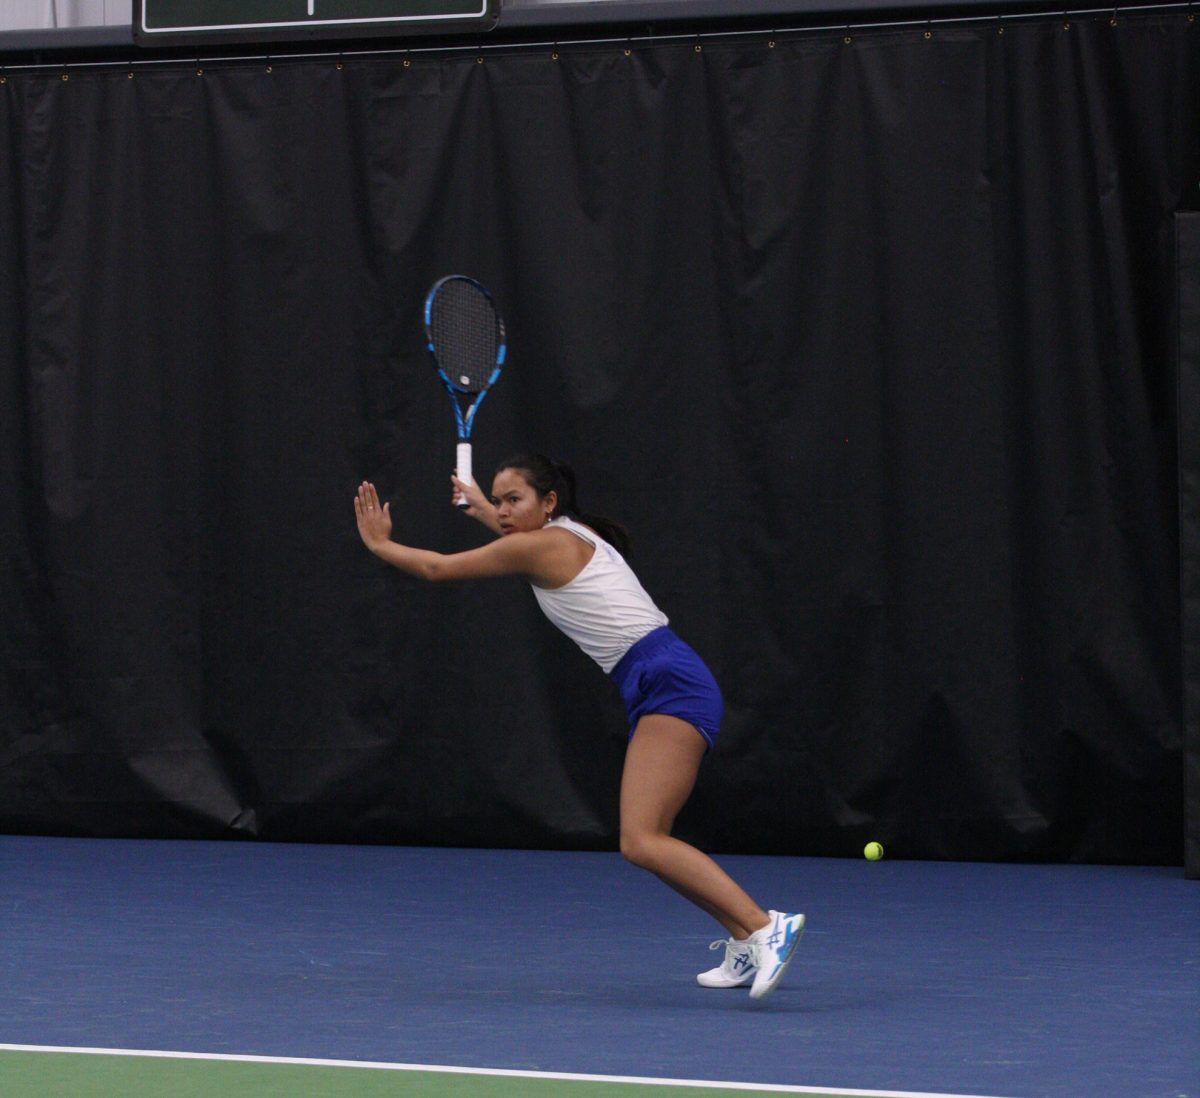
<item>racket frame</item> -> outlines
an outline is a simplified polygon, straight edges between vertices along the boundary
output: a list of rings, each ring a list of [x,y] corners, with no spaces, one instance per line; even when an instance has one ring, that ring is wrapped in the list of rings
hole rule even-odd
[[[458,439],[456,450],[456,477],[467,484],[473,484],[471,435],[476,414],[483,400],[501,374],[507,351],[506,334],[503,318],[490,291],[479,281],[468,276],[453,274],[438,279],[427,293],[423,311],[427,345],[437,373],[447,392],[453,408]],[[437,293],[448,283],[454,281],[466,282],[481,292],[490,306],[495,319],[497,339],[496,362],[486,382],[478,391],[465,413],[458,401],[461,396],[471,396],[470,392],[452,379],[439,361],[432,333],[432,309]],[[461,494],[455,505],[463,508],[470,505]]]

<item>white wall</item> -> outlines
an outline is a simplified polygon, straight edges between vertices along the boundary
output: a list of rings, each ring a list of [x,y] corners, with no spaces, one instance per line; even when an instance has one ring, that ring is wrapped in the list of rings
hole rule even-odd
[[[0,0],[0,31],[24,29],[106,25],[130,25],[132,21],[132,0]]]

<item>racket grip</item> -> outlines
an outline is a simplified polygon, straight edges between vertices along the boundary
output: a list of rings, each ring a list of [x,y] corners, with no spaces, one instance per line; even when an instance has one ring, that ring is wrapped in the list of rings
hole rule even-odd
[[[467,484],[473,483],[472,472],[472,447],[470,442],[461,442],[457,444],[456,461],[456,475],[459,480]],[[456,506],[463,508],[469,507],[469,501],[460,493],[459,498],[456,502]]]

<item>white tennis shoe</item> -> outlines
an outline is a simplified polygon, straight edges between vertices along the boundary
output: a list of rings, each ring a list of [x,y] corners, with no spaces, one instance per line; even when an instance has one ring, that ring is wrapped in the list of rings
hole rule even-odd
[[[697,982],[702,986],[712,988],[731,988],[741,986],[749,982],[753,977],[756,969],[752,948],[748,942],[730,938],[711,942],[709,950],[725,947],[725,955],[721,964],[696,976]]]
[[[782,977],[791,960],[805,925],[805,916],[801,914],[789,914],[772,910],[768,913],[771,919],[769,924],[752,934],[748,941],[753,951],[757,967],[750,993],[752,999],[761,999],[770,993]]]

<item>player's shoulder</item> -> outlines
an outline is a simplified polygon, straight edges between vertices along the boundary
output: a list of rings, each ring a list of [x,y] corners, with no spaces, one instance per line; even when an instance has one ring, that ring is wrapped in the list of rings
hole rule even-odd
[[[506,553],[519,557],[531,557],[542,556],[567,543],[563,539],[571,537],[565,530],[544,528],[528,531],[516,531],[502,535],[492,544],[502,547]]]
[[[548,536],[559,539],[570,538],[578,540],[578,535],[566,526],[555,523],[549,523],[535,531],[530,532],[531,536],[542,537]]]

